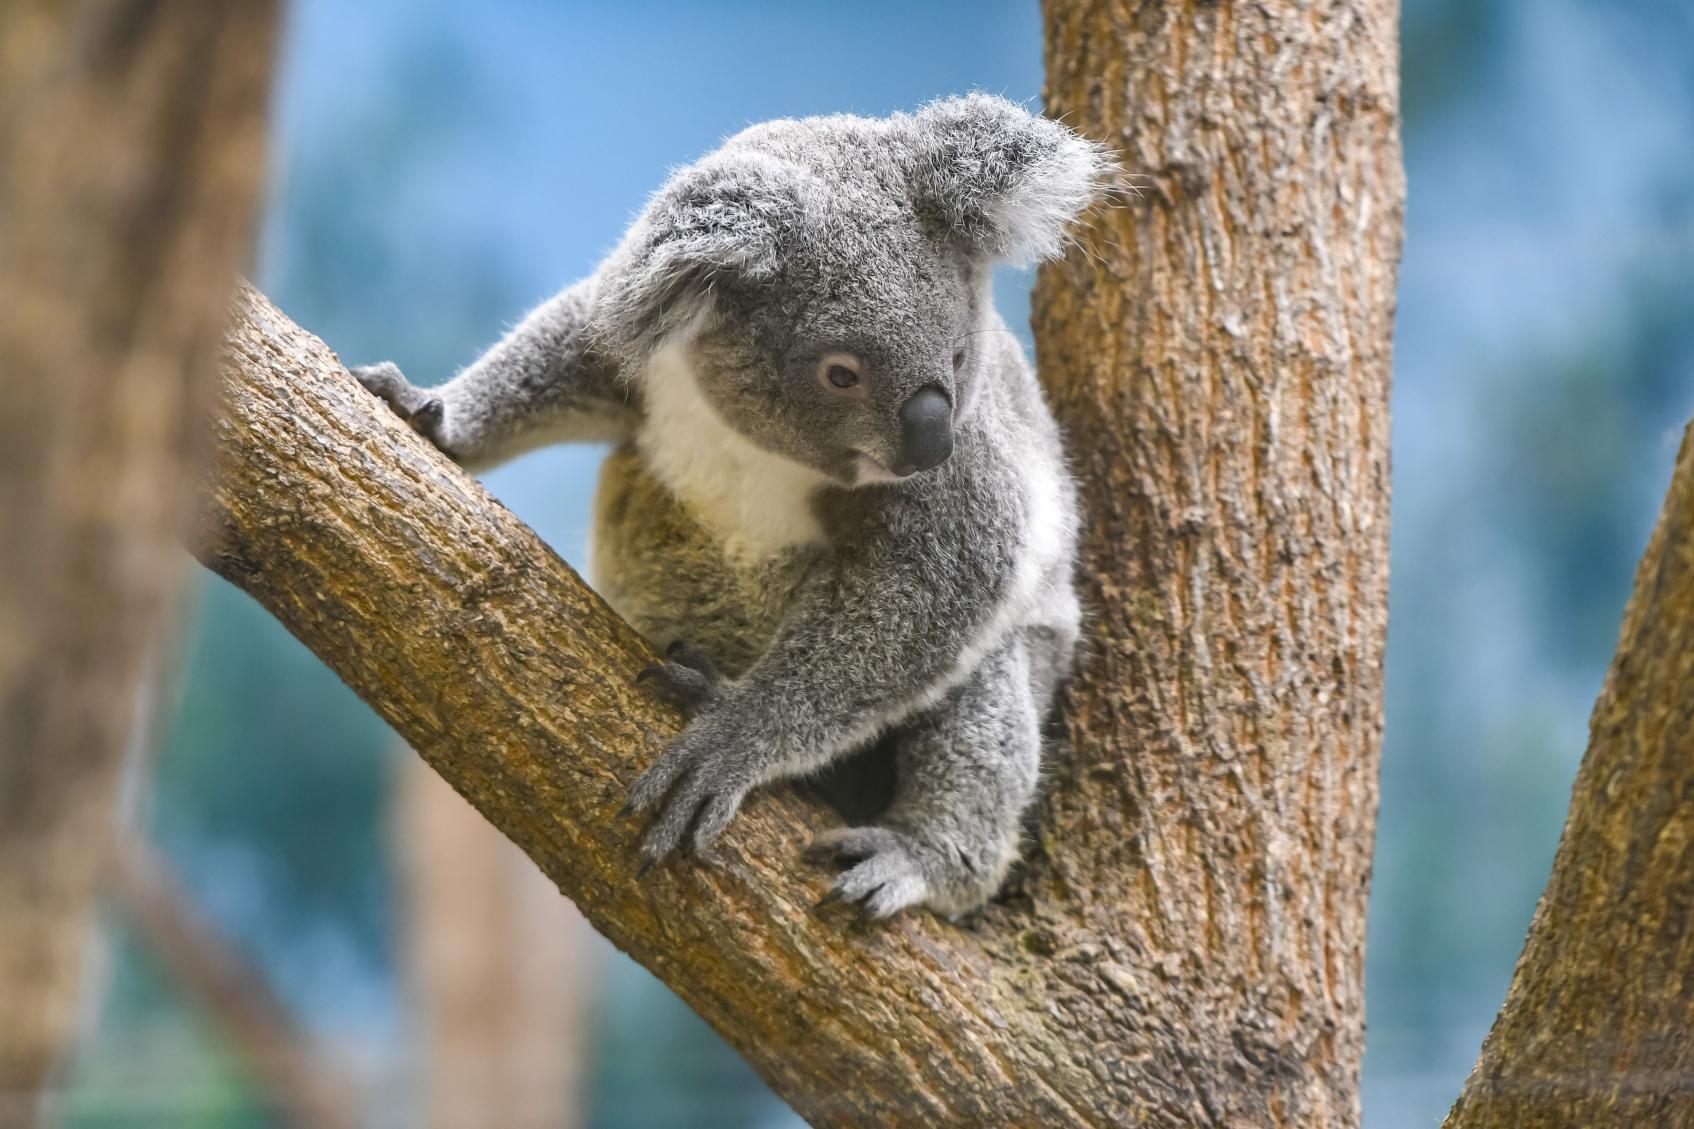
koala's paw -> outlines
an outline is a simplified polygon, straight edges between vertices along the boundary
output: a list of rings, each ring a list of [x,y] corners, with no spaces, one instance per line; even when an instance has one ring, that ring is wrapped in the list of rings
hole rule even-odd
[[[666,648],[666,662],[647,666],[636,677],[636,682],[676,706],[688,717],[693,717],[716,695],[723,679],[716,667],[705,654],[686,641],[676,640]]]
[[[888,828],[871,826],[830,829],[817,835],[806,851],[808,858],[844,868],[820,905],[838,901],[856,902],[870,917],[885,918],[917,904],[932,902],[938,892],[933,864],[928,861],[931,852],[909,837]]]
[[[376,364],[350,367],[349,371],[367,389],[379,397],[399,416],[439,448],[444,448],[443,436],[445,417],[445,404],[439,396],[411,384],[393,362],[381,362]]]
[[[642,873],[681,847],[686,839],[693,854],[702,856],[728,825],[757,779],[757,759],[747,737],[714,711],[691,722],[673,742],[635,781],[623,813],[627,814],[657,809],[642,841]]]

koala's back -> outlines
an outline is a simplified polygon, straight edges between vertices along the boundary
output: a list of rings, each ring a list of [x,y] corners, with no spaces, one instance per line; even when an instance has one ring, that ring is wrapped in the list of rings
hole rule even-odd
[[[682,638],[702,648],[727,675],[738,675],[765,649],[791,602],[796,588],[821,547],[795,547],[755,559],[728,553],[724,545],[658,478],[632,443],[612,451],[603,464],[596,494],[592,551],[594,585],[608,603],[657,646]]]

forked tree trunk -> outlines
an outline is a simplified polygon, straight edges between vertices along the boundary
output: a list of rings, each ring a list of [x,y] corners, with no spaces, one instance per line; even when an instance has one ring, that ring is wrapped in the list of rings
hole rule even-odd
[[[1396,135],[1394,5],[1387,3],[1140,6],[1131,14],[1055,3],[1048,12],[1053,108],[1152,177],[1142,198],[1098,217],[1082,248],[1043,278],[1037,326],[1041,358],[1087,488],[1093,648],[1064,708],[1073,753],[1056,764],[1038,852],[1017,890],[966,928],[915,913],[866,929],[840,909],[813,910],[828,878],[799,864],[798,851],[824,817],[786,791],[754,797],[710,865],[672,865],[637,880],[634,824],[615,816],[632,777],[674,731],[676,719],[631,686],[651,652],[531,533],[347,377],[330,353],[254,294],[240,308],[203,561],[254,595],[390,721],[420,754],[535,860],[591,921],[710,1020],[815,1125],[1347,1125],[1357,1121],[1364,911],[1374,811],[1386,589],[1388,364],[1401,194]]]
[[[216,388],[217,351],[238,261],[247,250],[252,204],[263,165],[264,118],[274,17],[273,3],[6,0],[0,7],[0,349],[0,815],[0,1115],[25,1120],[74,1027],[84,938],[113,827],[115,792],[145,655],[180,571],[177,556],[190,465]]]
[[[628,780],[677,722],[628,685],[649,652],[533,535],[352,383],[324,349],[252,294],[240,306],[203,560],[251,591],[348,680],[606,931],[714,1023],[815,1124],[1334,1125],[1357,1121],[1363,915],[1374,803],[1386,558],[1386,407],[1390,312],[1401,215],[1390,2],[1099,6],[1054,0],[1047,5],[1050,106],[1144,173],[1141,197],[1099,217],[1078,253],[1044,276],[1036,307],[1040,359],[1086,486],[1093,645],[1064,706],[1070,753],[1056,765],[1036,855],[1014,893],[966,928],[913,914],[870,930],[808,907],[825,880],[796,866],[795,849],[822,816],[790,794],[757,797],[712,865],[633,879],[633,828],[612,818]],[[104,738],[122,728],[106,705],[127,693],[161,568],[101,576],[95,546],[152,545],[179,458],[111,456],[109,450],[175,451],[183,413],[157,411],[159,354],[193,358],[200,296],[168,267],[222,263],[240,218],[220,211],[203,244],[78,181],[70,143],[32,132],[14,105],[0,108],[0,153],[32,157],[1,180],[0,355],[6,365],[1,518],[13,522],[0,631],[6,734],[0,832],[0,971],[9,1009],[0,1065],[31,1084],[63,1033],[64,944],[85,904],[39,876],[93,874],[47,813],[101,841],[105,831],[56,779],[65,763],[104,814]],[[1694,454],[1686,442],[1665,513],[1643,564],[1550,883],[1505,1008],[1449,1124],[1453,1126],[1690,1123],[1690,998],[1694,684]],[[141,237],[155,270],[79,275],[59,244],[112,231]],[[27,37],[60,28],[46,4],[0,20],[0,69],[34,68]],[[111,107],[59,93],[63,136],[151,105],[165,82]],[[110,77],[143,57],[97,35],[79,40]],[[39,753],[67,732],[82,737],[81,758],[20,757],[19,734]],[[254,77],[234,64],[207,86],[255,102]],[[153,5],[114,6],[128,32],[164,26]],[[103,365],[124,375],[121,411],[87,381]],[[99,691],[87,716],[65,721],[66,687]],[[83,224],[19,224],[60,204]],[[70,522],[31,519],[29,491]],[[96,240],[96,265],[126,260]]]

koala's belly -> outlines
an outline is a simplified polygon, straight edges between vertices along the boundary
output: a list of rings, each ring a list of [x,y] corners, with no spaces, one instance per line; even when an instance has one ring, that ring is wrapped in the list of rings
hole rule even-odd
[[[728,558],[722,545],[645,466],[634,448],[626,445],[612,452],[603,464],[595,499],[591,567],[595,587],[612,606],[658,647],[682,637],[703,649],[729,675],[739,674],[762,652],[781,621],[808,566],[816,560],[817,549],[791,549],[754,563]]]

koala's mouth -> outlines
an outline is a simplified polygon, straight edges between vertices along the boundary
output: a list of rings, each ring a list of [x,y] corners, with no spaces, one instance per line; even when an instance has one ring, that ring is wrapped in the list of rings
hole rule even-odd
[[[855,485],[864,485],[897,483],[909,478],[910,474],[902,475],[895,472],[879,459],[864,451],[855,449],[852,453],[855,473]]]

